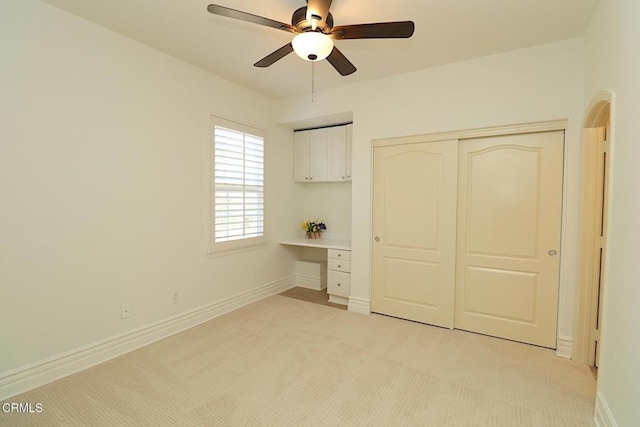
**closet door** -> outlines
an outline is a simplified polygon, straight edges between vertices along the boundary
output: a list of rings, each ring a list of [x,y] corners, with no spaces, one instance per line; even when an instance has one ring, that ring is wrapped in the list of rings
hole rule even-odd
[[[453,328],[453,313],[455,274],[457,155],[458,146],[457,140],[377,147],[374,152],[373,235],[372,300],[372,311],[444,327]]]
[[[564,131],[547,132],[462,140],[459,145],[458,214],[455,328],[461,329],[538,345],[555,348],[556,340],[561,225],[562,173]]]

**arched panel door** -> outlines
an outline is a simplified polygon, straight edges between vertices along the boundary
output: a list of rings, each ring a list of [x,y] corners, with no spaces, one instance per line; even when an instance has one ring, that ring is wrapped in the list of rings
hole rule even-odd
[[[458,208],[455,324],[457,328],[552,348],[556,347],[560,254],[564,130],[463,140],[459,146]]]
[[[374,148],[374,165],[373,224],[372,311],[435,325],[453,328],[453,313],[455,273],[456,193],[458,147],[457,140],[378,147]]]

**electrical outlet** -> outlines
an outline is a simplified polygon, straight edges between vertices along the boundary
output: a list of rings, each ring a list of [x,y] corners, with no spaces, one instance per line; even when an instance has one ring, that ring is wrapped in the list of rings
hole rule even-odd
[[[121,317],[122,319],[129,318],[131,315],[131,309],[130,304],[123,304],[121,307]]]
[[[176,304],[180,302],[181,298],[180,292],[179,291],[175,291],[173,294],[173,304]]]

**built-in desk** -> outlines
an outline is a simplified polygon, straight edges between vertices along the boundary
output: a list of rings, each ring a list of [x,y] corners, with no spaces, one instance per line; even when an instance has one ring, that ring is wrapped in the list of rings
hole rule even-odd
[[[326,283],[329,301],[339,304],[347,305],[350,294],[351,251],[351,240],[327,237],[319,239],[307,239],[303,238],[286,240],[279,242],[283,245],[323,249],[327,249],[327,276]],[[304,282],[304,278],[297,278],[297,283]],[[299,263],[308,263],[305,261],[299,261]],[[308,266],[303,268],[308,271]],[[325,279],[320,278],[320,282]]]
[[[278,243],[284,245],[306,247],[329,249],[347,250],[350,251],[351,249],[351,241],[344,239],[326,238],[314,239],[298,238],[300,239],[295,239],[285,240]]]

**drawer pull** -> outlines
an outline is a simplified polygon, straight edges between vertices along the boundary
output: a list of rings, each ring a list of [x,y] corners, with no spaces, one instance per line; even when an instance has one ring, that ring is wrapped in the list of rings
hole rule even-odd
[[[341,256],[341,254],[336,255],[338,256],[339,259]]]

